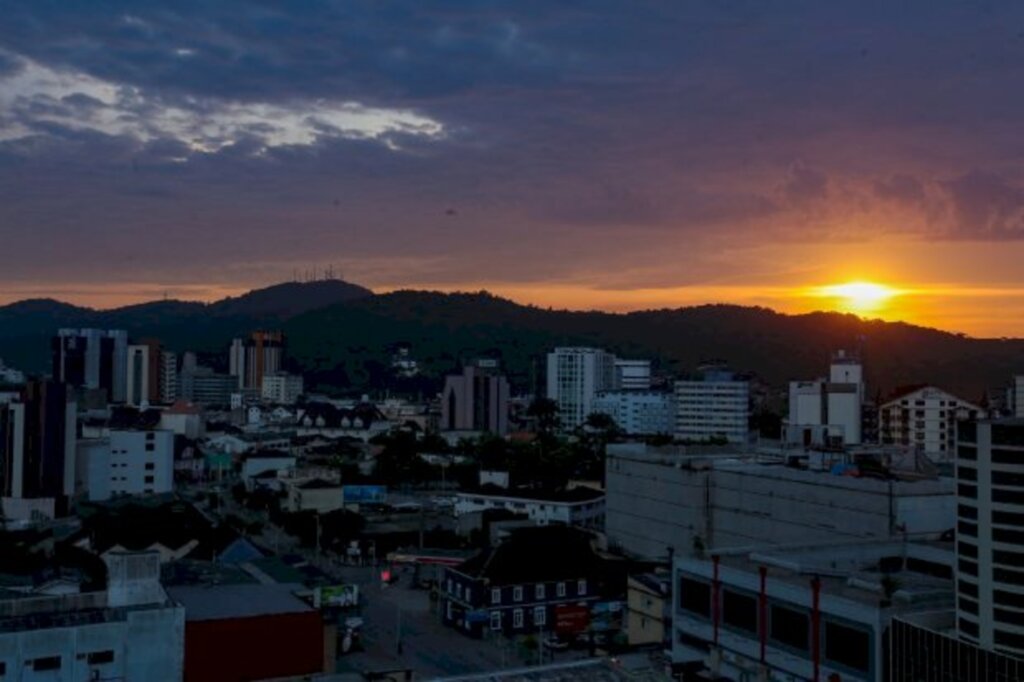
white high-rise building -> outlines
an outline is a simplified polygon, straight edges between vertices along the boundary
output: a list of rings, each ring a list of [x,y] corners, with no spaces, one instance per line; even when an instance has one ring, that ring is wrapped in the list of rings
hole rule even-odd
[[[993,421],[964,422],[959,425],[957,443],[958,522],[956,534],[957,568],[957,629],[961,638],[976,643],[982,648],[1024,657],[1024,420],[1009,419]]]
[[[983,416],[982,408],[935,387],[923,386],[900,390],[882,404],[879,411],[880,435],[882,443],[915,447],[934,461],[949,462],[953,460],[957,422]]]
[[[618,390],[599,393],[593,402],[593,411],[609,415],[623,433],[631,435],[671,435],[675,429],[676,412],[675,395],[669,392],[644,390]]]
[[[615,389],[627,391],[632,390],[649,391],[651,386],[651,362],[647,360],[626,359],[616,358],[615,363]]]
[[[304,382],[302,376],[281,372],[263,375],[261,394],[262,400],[266,402],[285,405],[293,405],[304,392]]]
[[[246,369],[246,351],[244,342],[241,338],[237,338],[232,341],[229,352],[229,374],[233,377],[237,378],[239,390],[245,386]]]
[[[112,430],[108,438],[79,441],[76,478],[80,486],[84,488],[89,500],[100,501],[124,495],[144,495],[170,493],[173,489],[174,447],[174,432],[164,430],[139,431]]]
[[[593,402],[598,392],[613,389],[615,385],[615,356],[601,349],[584,347],[559,347],[547,355],[547,396],[558,404],[562,430],[572,430],[584,423],[587,417],[593,410]]]
[[[151,384],[154,377],[150,371],[152,348],[148,345],[129,345],[127,351],[128,362],[127,367],[126,404],[137,406],[148,405],[151,392],[154,388]]]
[[[128,337],[124,330],[85,329],[60,329],[53,341],[53,378],[77,388],[96,389],[105,389],[110,402],[121,403],[125,401],[127,386],[127,359]]]
[[[704,370],[702,378],[675,382],[675,393],[677,413],[675,435],[679,440],[704,441],[721,438],[731,443],[743,443],[749,441],[750,399],[749,382],[728,371],[718,369]]]

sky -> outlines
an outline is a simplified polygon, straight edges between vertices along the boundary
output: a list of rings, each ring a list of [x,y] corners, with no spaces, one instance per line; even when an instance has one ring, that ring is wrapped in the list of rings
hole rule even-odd
[[[374,289],[487,290],[524,302],[557,307],[621,310],[726,302],[797,312],[832,308],[985,336],[1024,336],[1024,16],[1024,2],[788,2],[603,0],[247,2],[5,1],[0,29],[0,302],[43,296],[103,307],[167,296],[205,301],[326,270]],[[884,300],[860,301],[826,288],[851,281],[890,286]]]

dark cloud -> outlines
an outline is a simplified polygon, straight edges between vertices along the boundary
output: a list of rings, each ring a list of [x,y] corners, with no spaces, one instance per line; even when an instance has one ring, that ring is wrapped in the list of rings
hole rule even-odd
[[[953,235],[964,238],[989,240],[1024,239],[1024,187],[1012,183],[1000,175],[985,171],[975,170],[946,183],[953,209]]]
[[[681,243],[756,243],[777,238],[814,240],[833,218],[863,232],[909,231],[904,213],[887,223],[884,210],[917,211],[928,220],[954,215],[957,229],[934,229],[941,237],[1003,239],[1019,236],[1019,198],[1011,179],[967,171],[1011,164],[1023,154],[1024,44],[1017,37],[1024,7],[1010,3],[984,8],[927,2],[667,3],[652,0],[379,2],[372,0],[303,3],[100,0],[91,3],[17,2],[0,23],[0,80],[32,63],[58,74],[96,80],[87,88],[23,99],[0,115],[0,232],[9,246],[0,252],[0,267],[9,277],[164,278],[290,271],[294,261],[341,257],[360,262],[405,263],[410,272],[524,279],[550,277],[569,267],[598,273],[632,259],[674,258]],[[372,139],[357,139],[311,113],[323,101],[406,111],[445,127],[436,137],[404,119]],[[241,105],[299,113],[314,139],[301,144],[267,144],[274,116],[240,120],[226,132],[220,114]],[[95,124],[106,106],[96,82],[117,87],[116,126]],[[184,110],[188,125],[157,125]],[[882,205],[871,222],[848,219]],[[694,246],[688,255],[694,262],[706,256]],[[576,249],[570,265],[560,248]],[[131,254],[133,265],[111,269]]]

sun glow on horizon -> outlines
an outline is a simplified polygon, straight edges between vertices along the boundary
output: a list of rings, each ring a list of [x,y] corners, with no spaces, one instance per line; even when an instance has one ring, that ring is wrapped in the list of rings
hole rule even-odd
[[[846,283],[823,286],[818,288],[816,292],[817,296],[832,300],[835,304],[836,308],[850,313],[859,314],[876,312],[886,307],[890,300],[903,293],[899,290],[886,285],[865,281],[852,281]]]

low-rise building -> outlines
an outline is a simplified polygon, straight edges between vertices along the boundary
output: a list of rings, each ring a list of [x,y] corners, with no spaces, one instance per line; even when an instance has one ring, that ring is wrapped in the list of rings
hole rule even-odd
[[[454,567],[446,567],[442,581],[442,622],[476,638],[489,632],[508,635],[556,631],[558,619],[569,620],[569,615],[582,628],[586,628],[592,605],[610,592],[619,597],[623,586],[617,585],[614,573],[593,549],[589,535],[574,529],[554,526],[545,528],[526,528],[513,531],[509,538],[494,548],[490,548]]]
[[[619,429],[625,434],[641,436],[648,435],[670,435],[675,431],[676,417],[676,406],[674,393],[644,390],[610,391],[598,393],[592,404],[592,412],[607,414],[612,418]]]
[[[488,485],[473,491],[464,491],[457,493],[455,503],[455,516],[492,509],[504,509],[513,513],[525,515],[539,525],[560,524],[600,530],[604,524],[604,493],[588,488],[578,488],[567,490],[508,489]]]
[[[951,607],[953,600],[953,543],[882,542],[770,550],[697,557],[680,557],[674,561],[673,662],[709,679],[785,679],[881,682],[888,679],[889,665],[885,639],[893,617]]]
[[[281,372],[263,375],[261,396],[264,402],[283,405],[293,405],[304,392],[304,382],[302,376]]]
[[[0,602],[0,669],[4,679],[23,680],[163,680],[174,682],[183,680],[185,609],[170,599],[159,583],[160,561],[155,552],[113,553],[105,557],[108,573],[107,590],[47,596],[23,596],[8,592]]]
[[[626,625],[627,642],[631,646],[663,645],[671,643],[672,594],[670,573],[666,572],[630,575],[627,582]]]
[[[283,481],[286,491],[286,495],[281,504],[282,509],[290,512],[313,511],[323,514],[344,508],[344,489],[340,483],[320,478],[311,479],[292,479]]]

